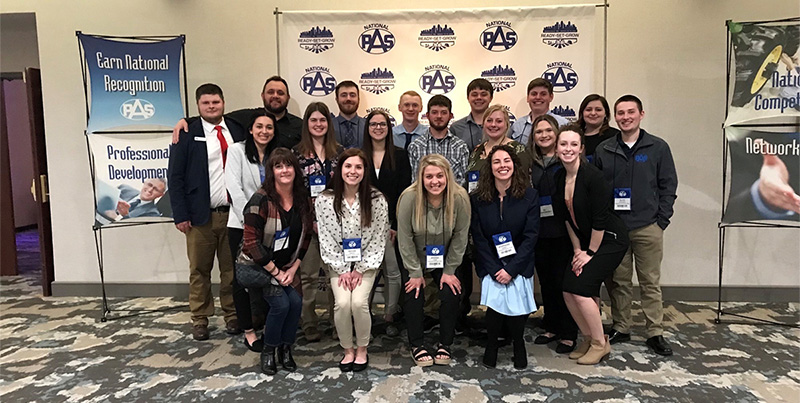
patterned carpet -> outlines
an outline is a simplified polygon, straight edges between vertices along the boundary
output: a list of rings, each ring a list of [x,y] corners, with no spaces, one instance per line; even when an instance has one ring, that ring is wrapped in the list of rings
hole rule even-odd
[[[321,342],[308,343],[300,336],[295,356],[300,368],[294,374],[283,371],[272,377],[258,372],[258,354],[247,351],[240,336],[226,336],[221,316],[212,318],[211,340],[194,342],[189,333],[189,315],[186,308],[172,309],[187,302],[163,297],[113,300],[113,320],[101,324],[99,298],[43,298],[36,274],[0,278],[0,400],[4,402],[199,401],[254,401],[463,402],[594,401],[617,402],[800,402],[800,330],[781,326],[736,324],[713,324],[715,304],[668,302],[665,320],[675,356],[659,357],[645,347],[641,328],[634,328],[632,342],[616,345],[609,359],[596,366],[580,366],[553,351],[555,346],[534,346],[537,319],[530,319],[526,335],[530,365],[526,370],[513,370],[510,346],[502,349],[496,371],[479,365],[483,349],[480,334],[457,337],[454,346],[455,363],[449,367],[416,368],[408,356],[404,331],[398,338],[384,336],[378,324],[370,348],[370,367],[366,372],[342,374],[335,365],[342,352],[328,331]],[[740,304],[726,304],[726,311],[788,323],[798,323],[800,304]],[[162,310],[151,314],[127,315],[124,309]],[[481,310],[472,313],[480,321]],[[637,311],[637,323],[644,321]]]

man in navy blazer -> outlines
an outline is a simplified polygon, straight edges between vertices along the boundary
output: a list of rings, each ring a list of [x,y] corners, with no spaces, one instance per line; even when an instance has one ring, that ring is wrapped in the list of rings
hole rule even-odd
[[[187,236],[187,254],[190,262],[189,299],[193,328],[192,334],[195,340],[208,340],[208,317],[214,314],[213,296],[211,292],[211,273],[215,253],[220,267],[220,302],[225,315],[226,331],[230,334],[240,333],[232,295],[232,285],[234,270],[227,237],[227,225],[230,203],[224,180],[224,170],[227,148],[235,142],[243,141],[245,137],[244,129],[234,121],[223,117],[224,111],[224,100],[222,90],[216,84],[204,84],[196,89],[197,106],[201,118],[188,125],[188,132],[182,130],[178,141],[171,149],[168,173],[174,222],[177,228]]]

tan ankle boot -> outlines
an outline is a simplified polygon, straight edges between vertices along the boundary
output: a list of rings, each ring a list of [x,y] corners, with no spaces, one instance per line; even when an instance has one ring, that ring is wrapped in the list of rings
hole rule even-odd
[[[604,358],[609,355],[611,350],[607,334],[605,337],[605,344],[601,346],[599,342],[592,339],[590,348],[588,352],[577,360],[577,364],[588,365],[594,365],[600,362]]]
[[[569,354],[569,358],[574,360],[578,359],[584,355],[589,351],[591,344],[591,336],[583,336],[583,340],[578,345],[575,350]]]

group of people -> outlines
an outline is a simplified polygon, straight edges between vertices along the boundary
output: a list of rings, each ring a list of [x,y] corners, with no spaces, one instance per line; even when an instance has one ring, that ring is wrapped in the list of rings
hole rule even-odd
[[[338,83],[335,94],[340,113],[335,117],[321,101],[308,104],[302,119],[288,113],[289,89],[284,79],[270,76],[262,90],[263,107],[225,114],[223,90],[211,83],[196,89],[199,118],[187,118],[176,125],[168,170],[175,226],[186,235],[190,272],[190,307],[195,340],[209,339],[208,319],[214,312],[210,273],[216,256],[220,270],[220,298],[228,334],[244,334],[244,345],[261,354],[260,368],[266,375],[297,368],[291,352],[299,326],[308,342],[321,340],[316,309],[321,269],[329,282],[331,319],[344,354],[338,365],[342,371],[361,371],[369,367],[368,347],[372,330],[371,295],[379,272],[384,279],[386,334],[396,337],[398,319],[405,318],[410,355],[417,366],[450,365],[455,331],[467,324],[474,272],[480,280],[480,304],[486,306],[487,341],[482,363],[495,368],[502,339],[511,341],[515,368],[528,366],[524,330],[528,315],[537,310],[532,276],[538,273],[545,310],[542,334],[535,339],[536,345],[557,342],[556,350],[583,364],[596,364],[610,353],[610,344],[630,340],[633,269],[637,272],[646,320],[647,345],[660,355],[673,354],[661,327],[663,315],[659,279],[663,240],[676,196],[677,177],[667,142],[639,128],[644,113],[640,99],[628,94],[616,100],[613,112],[620,131],[609,127],[612,112],[606,99],[594,93],[583,100],[577,124],[550,112],[553,84],[539,77],[528,84],[529,114],[512,125],[505,107],[491,104],[494,89],[488,81],[476,78],[466,88],[471,114],[452,123],[452,102],[444,95],[434,95],[427,103],[428,128],[419,122],[423,98],[412,90],[399,97],[403,121],[393,128],[388,114],[380,110],[358,117],[359,88],[352,80]],[[600,316],[600,288],[604,282],[611,294],[613,327],[605,333]],[[430,300],[438,300],[439,332],[435,345],[425,344],[426,316],[438,309]]]

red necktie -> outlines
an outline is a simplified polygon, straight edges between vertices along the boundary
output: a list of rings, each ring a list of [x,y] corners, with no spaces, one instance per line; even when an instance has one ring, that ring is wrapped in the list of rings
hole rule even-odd
[[[226,157],[228,146],[227,142],[222,132],[222,127],[218,125],[217,124],[214,128],[217,132],[217,137],[220,143],[223,165],[223,170],[225,167],[226,161]]]

